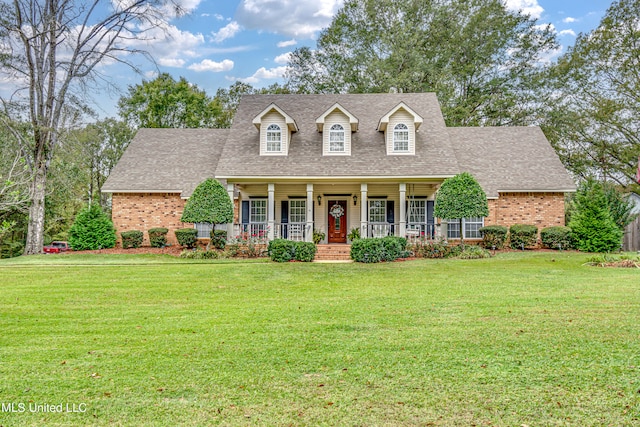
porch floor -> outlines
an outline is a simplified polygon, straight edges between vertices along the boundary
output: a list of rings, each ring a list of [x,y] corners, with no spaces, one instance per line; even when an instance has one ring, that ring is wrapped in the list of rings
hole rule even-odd
[[[348,262],[352,261],[350,257],[350,253],[351,245],[347,244],[317,244],[317,252],[313,262]]]

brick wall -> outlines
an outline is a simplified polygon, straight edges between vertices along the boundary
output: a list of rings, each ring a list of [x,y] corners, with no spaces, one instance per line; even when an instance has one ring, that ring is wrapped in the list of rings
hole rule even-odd
[[[564,193],[500,193],[498,199],[492,199],[488,200],[489,208],[489,215],[485,220],[485,225],[502,225],[508,227],[515,224],[527,224],[536,225],[540,231],[545,227],[556,226],[565,226],[564,213]]]
[[[144,235],[143,245],[148,246],[149,242],[147,231],[152,228],[159,227],[164,227],[168,229],[167,240],[168,244],[177,244],[174,232],[175,229],[189,227],[193,224],[179,222],[186,202],[187,201],[180,198],[180,193],[115,193],[112,197],[112,219],[118,234],[118,244],[121,244],[120,232],[124,231],[135,230],[143,231]]]

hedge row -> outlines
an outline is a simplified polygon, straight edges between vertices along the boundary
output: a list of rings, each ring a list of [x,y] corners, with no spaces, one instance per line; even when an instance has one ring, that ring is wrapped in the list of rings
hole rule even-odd
[[[508,240],[509,246],[513,249],[522,249],[535,247],[537,243],[538,228],[534,225],[516,224],[509,228],[502,226],[490,226],[482,227],[479,231],[483,238],[481,244],[484,248],[491,249],[502,249]],[[543,228],[540,233],[540,239],[543,247],[554,249],[570,249],[575,247],[575,241],[570,227],[556,226]]]
[[[406,250],[407,242],[406,238],[393,236],[388,236],[383,238],[364,238],[358,239],[352,242],[350,254],[351,258],[357,262],[370,263],[374,263],[386,261],[393,261],[399,258],[409,256]]]
[[[316,245],[312,242],[296,242],[283,239],[276,239],[269,242],[267,251],[272,261],[279,262],[287,262],[292,260],[306,262],[310,262],[314,259],[317,249]]]

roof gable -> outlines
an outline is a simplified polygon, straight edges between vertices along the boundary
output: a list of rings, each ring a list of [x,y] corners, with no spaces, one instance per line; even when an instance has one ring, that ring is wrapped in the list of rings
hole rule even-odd
[[[262,123],[262,119],[264,116],[272,111],[275,111],[279,114],[283,116],[290,132],[298,132],[298,127],[294,119],[290,116],[274,103],[272,103],[257,115],[254,118],[252,122],[257,129],[260,129]]]
[[[358,130],[359,119],[352,114],[338,103],[336,102],[319,117],[316,120],[316,124],[318,132],[322,132],[325,121],[327,116],[337,110],[344,114],[349,120],[350,125],[352,133]]]
[[[386,131],[391,116],[400,110],[403,110],[410,114],[413,118],[416,132],[422,124],[424,119],[412,109],[403,102],[401,102],[397,105],[380,119],[377,130],[380,131]]]

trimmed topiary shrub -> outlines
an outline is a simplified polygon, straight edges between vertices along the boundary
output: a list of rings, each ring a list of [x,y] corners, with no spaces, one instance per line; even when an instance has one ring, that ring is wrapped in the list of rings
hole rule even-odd
[[[481,246],[488,249],[503,249],[506,241],[508,232],[508,228],[504,226],[495,225],[491,226],[486,226],[479,229],[482,239]]]
[[[316,245],[312,242],[307,242],[301,241],[295,243],[295,260],[305,262],[312,262],[315,256],[317,249]]]
[[[295,242],[283,239],[276,239],[269,242],[268,246],[267,251],[272,261],[279,262],[286,262],[290,261],[295,258]]]
[[[571,228],[563,226],[555,226],[544,228],[540,233],[542,245],[547,248],[554,249],[572,249],[574,246],[574,241]]]
[[[388,236],[381,239],[383,242],[383,246],[385,250],[385,261],[394,261],[399,258],[403,258],[408,256],[408,252],[406,251],[407,243],[407,239],[403,237]]]
[[[371,238],[357,239],[352,242],[350,254],[351,258],[356,262],[371,263],[375,263],[385,261],[393,261],[398,258],[407,256],[406,246],[407,242],[405,238],[392,236],[388,236],[383,238]]]
[[[138,248],[142,246],[143,238],[143,232],[138,230],[131,230],[127,231],[121,232],[122,244],[123,249],[133,248]]]
[[[111,221],[98,204],[93,204],[79,212],[69,232],[69,245],[74,250],[94,250],[114,247],[116,243],[116,231]]]
[[[514,249],[519,249],[535,247],[537,243],[537,238],[538,228],[533,225],[519,224],[515,224],[510,227],[509,233],[510,247]]]
[[[151,247],[160,248],[166,246],[166,236],[168,232],[168,228],[162,228],[153,228],[148,230],[149,239]]]
[[[177,240],[180,245],[187,248],[191,249],[195,247],[197,242],[197,230],[194,228],[184,228],[182,229],[176,229],[174,232]]]
[[[227,234],[226,230],[212,230],[211,233],[211,243],[215,248],[220,249],[224,249],[226,245],[227,241]]]

